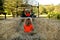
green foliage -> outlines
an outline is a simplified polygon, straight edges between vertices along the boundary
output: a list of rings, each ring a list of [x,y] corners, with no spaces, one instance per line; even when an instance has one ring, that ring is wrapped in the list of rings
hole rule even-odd
[[[60,19],[60,13],[58,12],[49,12],[48,14],[48,18],[59,19]]]
[[[3,8],[3,0],[0,0],[0,11],[1,11],[5,10]]]
[[[43,13],[47,14],[47,12],[46,8],[43,8],[42,14]]]
[[[35,7],[33,8],[33,12],[38,13],[38,9],[39,8]]]
[[[57,16],[57,19],[60,19],[60,12]]]
[[[12,10],[6,9],[3,11],[8,14],[6,15],[11,15],[12,14],[11,11]]]

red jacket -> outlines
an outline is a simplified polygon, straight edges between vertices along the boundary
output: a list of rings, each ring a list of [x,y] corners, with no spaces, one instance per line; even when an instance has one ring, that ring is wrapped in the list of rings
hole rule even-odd
[[[31,32],[33,29],[33,25],[31,23],[28,27],[25,23],[24,25],[24,32]]]
[[[30,15],[30,13],[26,13],[26,16],[29,17]]]

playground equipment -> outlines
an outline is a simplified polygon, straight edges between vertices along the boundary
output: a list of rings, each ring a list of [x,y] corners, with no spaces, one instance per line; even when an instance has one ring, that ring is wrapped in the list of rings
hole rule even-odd
[[[36,15],[33,14],[35,14],[31,8],[26,8],[22,11],[21,16],[21,18],[24,18],[22,20],[23,22],[25,18],[32,18],[33,21],[35,17],[36,19]]]
[[[29,17],[32,18],[33,21],[35,17],[36,19],[36,16],[34,12],[33,13],[33,9],[32,5],[30,5],[28,4],[28,0],[26,0],[25,4],[22,5],[26,8],[23,8],[23,10],[21,14],[22,19],[23,17],[22,21],[24,21],[24,19]]]

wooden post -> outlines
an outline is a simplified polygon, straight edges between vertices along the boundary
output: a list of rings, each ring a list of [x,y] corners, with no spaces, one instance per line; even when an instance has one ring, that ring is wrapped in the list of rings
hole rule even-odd
[[[5,15],[5,20],[6,18],[6,13]]]
[[[4,13],[5,17],[6,20],[6,13]]]

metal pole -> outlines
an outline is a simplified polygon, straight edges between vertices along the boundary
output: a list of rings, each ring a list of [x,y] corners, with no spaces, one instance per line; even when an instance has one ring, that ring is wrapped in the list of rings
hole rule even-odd
[[[17,18],[18,16],[18,0],[17,3],[16,12]]]
[[[38,4],[38,18],[39,16],[39,2]]]

